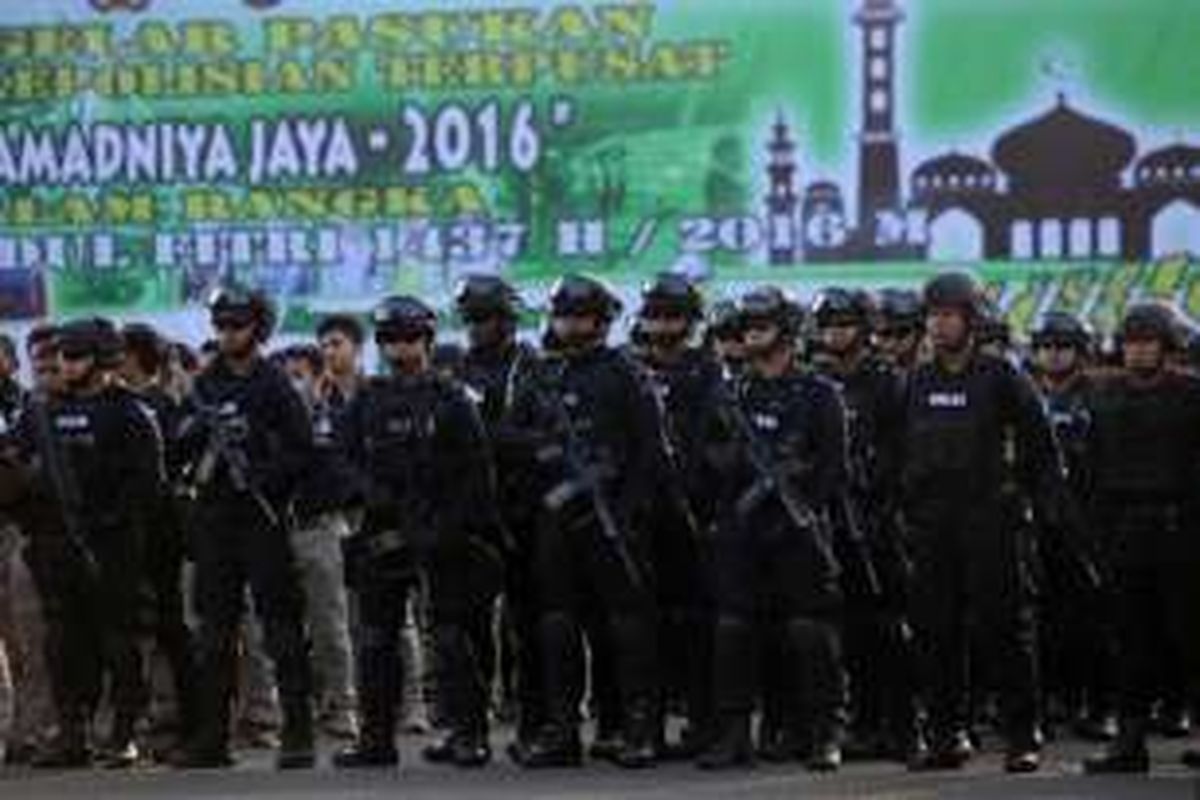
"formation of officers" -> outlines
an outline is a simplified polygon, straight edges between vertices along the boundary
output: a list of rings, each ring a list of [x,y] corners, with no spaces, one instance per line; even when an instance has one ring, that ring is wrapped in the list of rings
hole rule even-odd
[[[500,277],[469,276],[455,298],[470,341],[453,359],[437,343],[437,314],[416,296],[389,296],[369,321],[386,375],[324,374],[318,357],[302,390],[264,350],[274,323],[267,297],[233,287],[220,291],[209,305],[216,346],[181,398],[158,382],[161,342],[150,328],[91,319],[36,329],[27,342],[38,384],[30,393],[5,389],[7,430],[0,485],[4,515],[25,537],[23,553],[42,599],[58,734],[30,758],[41,767],[133,764],[147,702],[146,641],[153,641],[170,666],[182,720],[176,766],[228,767],[239,626],[248,586],[275,670],[283,718],[278,767],[314,765],[314,674],[290,531],[332,511],[353,522],[337,540],[353,607],[357,742],[333,758],[340,769],[396,765],[396,710],[404,689],[398,637],[410,593],[427,592],[445,737],[423,753],[430,761],[475,768],[490,761],[489,706],[497,655],[492,612],[502,594],[520,712],[508,756],[527,768],[579,766],[588,755],[631,769],[684,757],[709,770],[744,767],[761,758],[835,771],[845,758],[896,759],[914,770],[961,768],[984,740],[999,740],[1008,772],[1037,771],[1044,738],[1067,731],[1108,745],[1085,765],[1089,772],[1146,772],[1151,731],[1182,728],[1196,679],[1200,604],[1200,384],[1190,371],[1179,322],[1166,305],[1131,306],[1105,354],[1080,319],[1052,312],[1037,324],[1029,351],[1018,355],[967,273],[943,273],[918,292],[825,290],[808,310],[769,285],[708,309],[689,279],[666,273],[645,286],[627,345],[607,343],[622,303],[600,280],[565,275],[549,293],[549,319],[537,347],[517,340],[520,298]],[[319,324],[320,347],[352,365],[366,332],[354,316],[334,315]],[[184,625],[180,573],[187,560],[198,626]],[[589,748],[580,739],[586,696],[596,723]],[[112,709],[108,736],[92,735],[100,706]]]

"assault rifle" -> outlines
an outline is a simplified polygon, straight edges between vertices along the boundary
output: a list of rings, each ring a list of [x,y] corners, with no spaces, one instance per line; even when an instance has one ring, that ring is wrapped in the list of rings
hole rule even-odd
[[[224,463],[231,484],[236,491],[250,496],[273,527],[279,527],[282,521],[280,516],[251,475],[251,468],[247,454],[240,443],[245,432],[246,420],[240,416],[233,417],[223,411],[222,407],[197,404],[193,410],[207,433],[206,444],[192,474],[190,492],[193,496],[202,488],[210,484],[214,477],[219,464]]]
[[[613,549],[631,581],[640,588],[645,585],[641,570],[632,555],[604,489],[603,480],[612,476],[612,470],[604,465],[589,462],[582,439],[566,408],[561,395],[561,371],[559,369],[557,385],[545,392],[555,429],[562,442],[561,458],[570,475],[544,496],[544,504],[552,511],[557,512],[578,496],[586,494],[605,539]]]

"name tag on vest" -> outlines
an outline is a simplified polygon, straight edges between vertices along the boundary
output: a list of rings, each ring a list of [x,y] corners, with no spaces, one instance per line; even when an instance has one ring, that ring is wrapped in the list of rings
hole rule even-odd
[[[928,406],[932,408],[966,408],[968,405],[968,398],[966,392],[936,392],[928,395],[927,400]]]

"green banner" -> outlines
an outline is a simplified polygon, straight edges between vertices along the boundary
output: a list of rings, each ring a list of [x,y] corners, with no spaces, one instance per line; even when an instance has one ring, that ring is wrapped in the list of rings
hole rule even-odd
[[[231,277],[267,288],[282,305],[286,327],[300,331],[322,310],[364,308],[389,291],[418,291],[442,304],[459,274],[503,272],[535,298],[564,271],[587,270],[631,292],[652,272],[669,268],[704,278],[715,296],[767,279],[807,292],[828,284],[913,283],[950,264],[974,267],[1018,324],[1051,307],[1079,310],[1106,326],[1132,298],[1164,296],[1200,318],[1200,0],[629,0],[625,2],[358,0],[38,0],[6,8],[0,44],[0,317],[15,320],[103,311],[178,320],[189,317],[214,283]]]

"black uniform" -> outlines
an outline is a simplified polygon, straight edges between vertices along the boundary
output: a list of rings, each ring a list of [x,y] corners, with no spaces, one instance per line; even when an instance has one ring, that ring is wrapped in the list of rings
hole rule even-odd
[[[1094,512],[1095,488],[1088,452],[1093,416],[1088,404],[1094,389],[1092,379],[1082,374],[1059,387],[1044,389],[1047,410],[1065,460],[1068,490],[1062,501],[1069,505],[1060,516],[1059,530],[1047,529],[1044,525],[1039,529],[1037,585],[1043,624],[1042,660],[1045,688],[1081,734],[1091,737],[1107,736],[1106,725],[1111,729],[1112,693],[1112,667],[1115,651],[1111,621],[1112,598],[1101,583],[1095,567],[1103,562]]]
[[[199,671],[198,702],[201,716],[191,754],[220,762],[227,759],[230,704],[232,698],[237,636],[243,609],[244,590],[248,582],[264,627],[266,650],[274,662],[285,719],[285,739],[294,738],[302,750],[306,731],[311,732],[311,674],[303,620],[303,595],[295,567],[287,527],[288,508],[302,472],[312,461],[312,438],[308,412],[282,370],[263,359],[254,360],[247,374],[234,373],[221,356],[198,377],[180,428],[181,444],[198,492],[191,515],[189,536],[195,565],[195,606],[200,619],[197,641]]]
[[[533,571],[534,532],[538,499],[536,491],[523,474],[519,452],[514,453],[506,433],[505,421],[518,383],[523,373],[534,366],[538,356],[530,346],[512,342],[499,347],[467,349],[459,368],[458,377],[479,398],[479,408],[495,460],[497,483],[497,518],[494,539],[506,560],[504,567],[505,606],[503,654],[513,662],[504,664],[505,680],[513,672],[518,710],[518,740],[527,741],[540,726],[541,666],[536,637],[537,602]],[[480,615],[472,629],[472,635],[484,674],[490,676],[495,673],[496,661],[490,615]]]
[[[17,519],[30,537],[28,561],[37,583],[47,624],[47,652],[64,749],[55,756],[73,761],[86,756],[87,732],[102,695],[106,674],[110,681],[110,695],[122,732],[129,737],[148,700],[145,668],[137,640],[146,610],[143,567],[146,497],[155,497],[163,485],[161,437],[151,414],[128,390],[107,386],[94,394],[64,397],[48,404],[39,399],[21,418],[21,439],[28,454],[40,462],[44,493],[55,498],[58,514],[35,513],[32,519]]]
[[[711,487],[703,485],[704,429],[716,383],[722,379],[719,366],[706,350],[684,349],[676,360],[666,364],[645,363],[663,412],[666,441],[654,491],[655,498],[644,527],[653,534],[653,558],[662,637],[662,666],[667,699],[684,702],[689,724],[684,750],[695,749],[712,726],[711,677],[713,619],[711,538],[707,530],[712,521]]]
[[[835,550],[844,569],[842,584],[846,594],[845,637],[847,667],[851,680],[855,732],[863,755],[902,755],[915,747],[915,713],[910,630],[906,617],[909,559],[896,519],[898,496],[896,455],[902,383],[894,369],[867,356],[845,372],[832,364],[822,373],[840,386],[846,407],[849,463],[847,490],[838,496],[835,512]]]
[[[160,387],[155,386],[136,394],[152,413],[162,437],[165,479],[153,501],[147,500],[148,507],[152,507],[145,543],[145,564],[148,581],[154,600],[154,639],[170,668],[181,734],[185,737],[191,734],[191,727],[195,720],[195,674],[191,633],[185,622],[182,576],[186,552],[186,541],[181,513],[173,488],[182,467],[176,439],[181,418],[180,404]]]
[[[1157,687],[1159,647],[1156,632],[1165,629],[1178,657],[1188,658],[1183,672],[1196,682],[1196,623],[1200,600],[1200,538],[1196,531],[1197,481],[1200,464],[1200,381],[1180,374],[1165,372],[1146,385],[1121,375],[1098,386],[1089,404],[1092,423],[1088,440],[1089,465],[1095,486],[1096,511],[1093,516],[1101,531],[1103,553],[1112,578],[1119,645],[1119,711],[1125,750],[1144,748],[1145,728]]]
[[[498,580],[494,558],[480,558],[482,523],[491,518],[487,510],[493,500],[487,442],[478,413],[462,386],[430,373],[419,376],[372,380],[357,393],[346,411],[345,434],[350,461],[356,466],[366,503],[366,515],[361,530],[347,542],[347,578],[358,602],[357,650],[362,734],[358,760],[395,761],[395,712],[402,693],[398,641],[406,600],[421,575],[428,580],[436,635],[439,692],[446,696],[451,728],[475,742],[486,741],[487,689],[468,630],[480,615],[488,614]]]
[[[579,622],[586,602],[597,602],[611,635],[617,681],[626,718],[625,747],[641,756],[652,737],[657,680],[654,647],[654,597],[645,568],[643,542],[635,538],[632,522],[639,518],[660,457],[661,429],[656,403],[634,364],[616,350],[600,345],[570,356],[551,358],[539,365],[518,389],[509,425],[526,436],[528,462],[554,485],[543,499],[536,544],[536,578],[541,598],[540,628],[545,686],[546,724],[526,763],[539,766],[554,762],[577,762],[579,753],[577,709],[582,692]]]
[[[839,569],[831,547],[826,510],[845,480],[847,467],[844,410],[837,389],[824,379],[793,370],[773,380],[751,375],[721,390],[709,434],[708,485],[718,498],[714,562],[716,619],[714,674],[715,701],[723,730],[718,767],[748,758],[744,750],[754,701],[754,630],[757,622],[783,631],[788,660],[800,673],[799,695],[789,701],[785,722],[799,756],[805,751],[803,728],[821,748],[836,741],[845,699],[836,623],[840,608]],[[748,457],[750,444],[734,413],[739,413],[775,475],[765,475]],[[782,481],[804,512],[800,519],[786,510],[776,481]]]
[[[1045,483],[1062,480],[1059,455],[1042,405],[1030,382],[1005,361],[976,354],[961,373],[946,372],[936,361],[918,366],[909,379],[905,395],[902,443],[903,487],[913,567],[909,612],[915,629],[922,685],[938,752],[965,734],[969,720],[968,644],[974,639],[983,663],[978,666],[991,671],[993,685],[1000,690],[1004,732],[1012,754],[1035,749],[1038,701],[1033,618],[1029,594],[1026,528],[1016,526],[1010,514],[1016,493],[1037,497],[1046,493]]]

